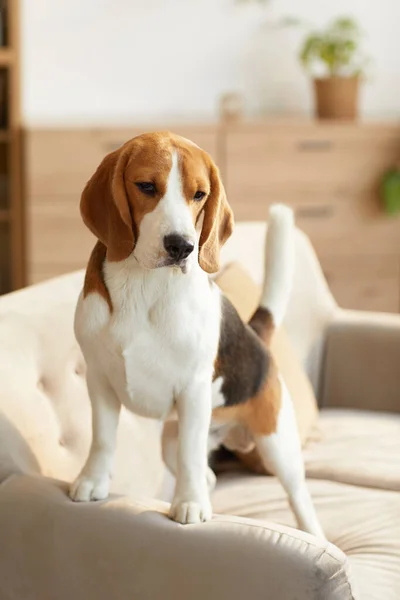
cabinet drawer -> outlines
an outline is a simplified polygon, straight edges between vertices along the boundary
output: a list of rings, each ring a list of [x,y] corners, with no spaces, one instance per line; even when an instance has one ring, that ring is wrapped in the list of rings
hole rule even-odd
[[[228,132],[226,142],[226,156],[227,166],[226,177],[229,199],[233,202],[241,202],[244,198],[259,202],[271,199],[276,194],[290,194],[294,197],[329,195],[342,198],[376,187],[381,173],[400,156],[400,132],[391,133],[375,131],[375,136],[368,129],[364,130],[355,128],[336,131],[329,129],[309,127],[309,131],[301,131],[286,129],[278,132],[276,128],[265,128],[260,132]]]
[[[27,146],[27,191],[30,204],[38,197],[68,194],[80,194],[84,186],[104,156],[107,152],[101,148],[95,132],[87,130],[53,130],[49,131],[34,131],[28,135]]]
[[[295,212],[296,225],[307,234],[318,252],[324,255],[330,253],[346,256],[350,254],[383,257],[387,255],[400,255],[400,219],[390,217],[381,211],[373,209],[372,204],[369,200],[368,195],[360,195],[350,199],[327,199],[316,202],[296,201],[291,204]]]
[[[28,209],[28,220],[29,226],[27,240],[27,265],[28,279],[30,283],[38,281],[38,273],[44,273],[54,276],[85,267],[96,239],[83,224],[79,211],[79,198],[75,196],[51,196],[38,198],[34,197]]]
[[[334,198],[327,196],[316,200],[290,196],[286,194],[278,194],[274,196],[273,202],[281,202],[292,207],[295,213],[296,225],[308,235],[318,253],[325,254],[329,252],[347,255],[351,253],[384,255],[391,254],[400,254],[400,219],[389,217],[372,206],[372,202],[367,195],[356,196],[352,200]],[[236,221],[267,220],[270,201],[257,202],[251,199],[240,202],[231,202]]]
[[[39,196],[55,194],[80,194],[84,186],[106,154],[118,148],[129,139],[141,133],[144,129],[123,128],[122,129],[88,130],[53,130],[49,131],[41,130],[31,132],[28,136],[27,143],[27,188],[28,196]],[[177,127],[172,129],[177,133],[192,140],[211,154],[217,161],[218,147],[218,132],[217,127],[189,128]]]
[[[399,256],[388,255],[379,257],[375,256],[358,256],[354,255],[344,256],[320,256],[322,267],[329,286],[338,304],[344,308],[389,312],[400,312],[400,261]]]

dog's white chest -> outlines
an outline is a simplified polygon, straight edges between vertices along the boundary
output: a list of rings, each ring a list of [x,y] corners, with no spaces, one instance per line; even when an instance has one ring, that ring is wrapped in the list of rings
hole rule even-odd
[[[113,315],[99,334],[93,337],[91,352],[95,350],[111,384],[121,402],[131,411],[143,416],[160,419],[168,416],[178,395],[191,383],[192,379],[206,373],[211,378],[219,337],[220,302],[217,289],[211,286],[202,272],[200,278],[182,274],[172,275],[168,273],[151,273],[140,279],[130,278],[129,287],[125,285],[123,299],[112,300],[115,306]],[[88,298],[83,302],[87,303],[92,299]],[[113,279],[109,285],[112,290]]]
[[[132,410],[142,415],[157,418],[165,418],[171,410],[175,398],[187,381],[190,374],[196,367],[196,362],[202,359],[202,351],[198,344],[200,334],[199,327],[199,320],[191,313],[191,319],[186,318],[175,307],[160,303],[147,310],[134,311],[127,321],[132,324],[132,337],[122,348],[121,356],[124,366],[127,398],[124,403]]]

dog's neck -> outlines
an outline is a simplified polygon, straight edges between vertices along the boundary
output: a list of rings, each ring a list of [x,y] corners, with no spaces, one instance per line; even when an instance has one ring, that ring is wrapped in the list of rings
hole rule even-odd
[[[113,262],[105,261],[103,268],[104,280],[109,291],[113,306],[115,311],[125,310],[130,306],[141,304],[150,307],[159,302],[167,302],[181,297],[200,286],[209,285],[207,274],[202,270],[197,261],[193,261],[186,273],[179,267],[162,267],[154,269],[146,269],[139,265],[135,257],[131,255],[126,261]]]

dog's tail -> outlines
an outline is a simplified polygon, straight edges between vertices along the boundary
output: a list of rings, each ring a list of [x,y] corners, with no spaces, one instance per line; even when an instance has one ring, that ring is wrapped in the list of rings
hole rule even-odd
[[[285,315],[292,287],[294,272],[294,217],[292,209],[282,204],[278,204],[270,207],[265,249],[265,267],[263,288],[259,307],[250,320],[249,324],[263,340],[268,345],[275,329],[280,326]]]

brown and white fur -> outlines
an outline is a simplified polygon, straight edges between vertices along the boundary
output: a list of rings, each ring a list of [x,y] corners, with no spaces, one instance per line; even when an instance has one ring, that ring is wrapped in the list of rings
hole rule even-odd
[[[219,270],[219,249],[232,232],[233,219],[216,166],[205,152],[184,138],[165,132],[138,136],[104,159],[82,194],[81,210],[84,221],[98,239],[88,264],[84,287],[76,308],[75,331],[87,363],[87,383],[92,406],[93,440],[88,460],[70,490],[72,500],[83,501],[107,498],[116,441],[116,432],[121,404],[138,415],[165,420],[176,410],[178,421],[165,423],[163,438],[163,455],[169,467],[176,475],[176,486],[170,512],[171,518],[182,523],[194,523],[212,518],[209,491],[216,480],[207,463],[208,452],[225,440],[239,427],[258,449],[268,469],[278,476],[286,490],[300,528],[323,537],[306,484],[300,445],[290,396],[268,350],[273,331],[281,322],[287,306],[293,272],[293,217],[290,209],[279,205],[271,210],[266,255],[266,272],[261,304],[247,327],[207,274]]]

